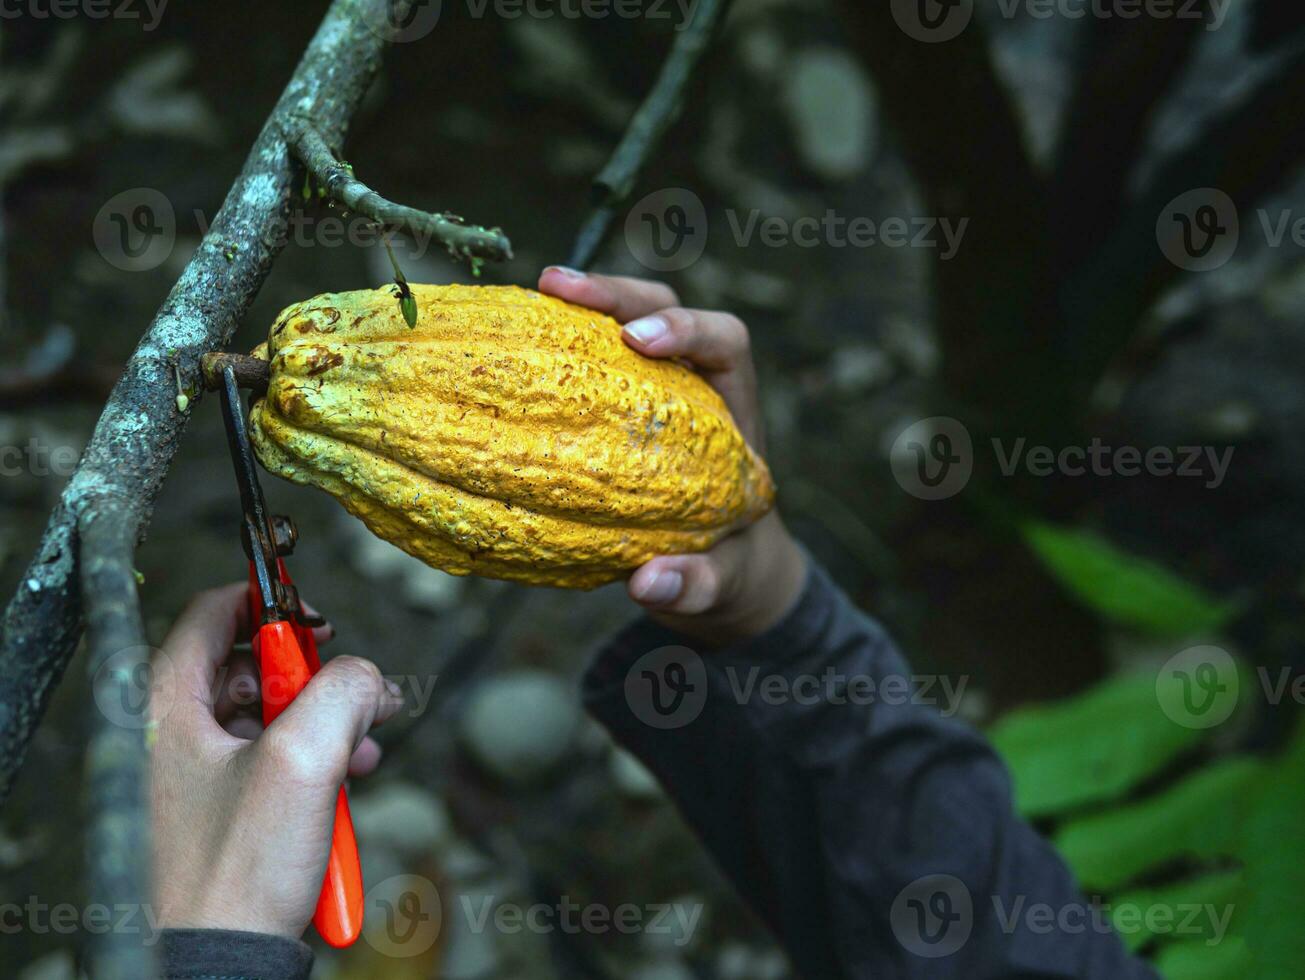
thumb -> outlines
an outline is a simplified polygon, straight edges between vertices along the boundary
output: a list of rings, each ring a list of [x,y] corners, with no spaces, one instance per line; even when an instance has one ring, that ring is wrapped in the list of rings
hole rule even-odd
[[[633,599],[648,610],[664,614],[696,615],[711,611],[737,592],[747,556],[747,545],[742,535],[728,537],[707,553],[656,557],[640,567],[632,576],[628,584],[628,592]]]
[[[260,754],[267,754],[282,771],[282,775],[299,783],[328,788],[333,792],[345,779],[350,758],[372,726],[389,719],[402,704],[402,698],[395,685],[385,679],[375,664],[362,658],[343,656],[332,659],[311,679],[302,691],[268,727],[258,742]]]

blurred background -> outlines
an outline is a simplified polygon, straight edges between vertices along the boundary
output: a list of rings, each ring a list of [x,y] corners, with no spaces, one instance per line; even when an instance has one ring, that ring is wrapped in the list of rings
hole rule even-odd
[[[920,672],[964,688],[952,711],[991,730],[1010,760],[1025,811],[1067,848],[1086,885],[1123,891],[1195,888],[1237,908],[1234,932],[1216,945],[1150,933],[1129,939],[1173,976],[1254,976],[1255,950],[1281,949],[1255,903],[1302,889],[1245,861],[1255,848],[1291,867],[1283,833],[1302,798],[1296,728],[1302,660],[1305,532],[1305,211],[1299,163],[1305,155],[1305,12],[1291,2],[1176,3],[1126,18],[1109,4],[737,0],[672,129],[619,218],[598,269],[670,280],[687,305],[736,311],[751,327],[782,510],[798,536],[860,605],[885,623]],[[320,948],[316,977],[782,979],[788,963],[736,898],[644,768],[617,750],[577,704],[578,679],[604,637],[634,615],[620,586],[579,594],[447,577],[374,538],[322,493],[266,479],[272,509],[294,515],[302,537],[291,567],[301,590],[339,629],[330,652],[368,655],[403,686],[409,707],[379,733],[387,761],[352,794],[368,883],[412,873],[439,889],[445,922],[418,954],[399,958],[370,941],[342,954]],[[12,592],[120,368],[194,250],[326,7],[316,2],[136,5],[105,18],[22,2],[0,19],[0,435],[0,585]],[[500,4],[445,0],[437,28],[392,50],[343,147],[358,176],[392,200],[505,228],[516,258],[480,270],[480,281],[533,286],[542,266],[565,261],[590,204],[590,187],[673,43],[685,6],[648,0],[627,17],[559,1],[507,17]],[[215,399],[200,400],[137,559],[152,643],[195,590],[243,577],[236,491]],[[0,821],[0,902],[81,901],[81,775],[90,690],[79,658],[68,671]],[[382,286],[393,274],[374,238],[351,244],[338,211],[311,201],[231,348],[252,349],[283,306],[321,292]],[[694,919],[678,932],[474,929],[457,909],[558,903],[559,896],[602,907],[671,905]],[[1206,647],[1225,653],[1241,687],[1216,726],[1165,702],[1162,666]],[[32,980],[74,977],[78,935],[29,928],[4,937],[5,973]],[[398,258],[410,282],[471,282],[471,270],[418,243],[397,242]],[[123,255],[104,231],[156,200],[140,255]],[[1103,821],[1119,818],[1135,833],[1131,865],[1101,867]]]

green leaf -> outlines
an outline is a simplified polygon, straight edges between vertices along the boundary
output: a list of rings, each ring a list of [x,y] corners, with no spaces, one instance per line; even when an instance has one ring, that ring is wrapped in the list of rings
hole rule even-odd
[[[1298,976],[1305,961],[1305,931],[1300,924],[1300,907],[1305,888],[1305,726],[1301,727],[1291,748],[1266,777],[1266,787],[1258,806],[1243,827],[1239,849],[1246,866],[1249,899],[1244,932],[1254,966],[1241,975],[1250,980],[1270,980]]]
[[[1083,529],[1059,527],[1039,521],[1025,521],[1019,528],[1027,544],[1048,570],[1077,599],[1110,622],[1164,636],[1183,636],[1216,631],[1238,613],[1237,604],[1220,600],[1157,564],[1122,551],[1096,533]]]
[[[1163,793],[1143,801],[1066,824],[1055,836],[1054,841],[1084,887],[1091,890],[1114,890],[1145,873],[1180,860],[1215,862],[1236,860],[1240,854],[1243,829],[1260,798],[1268,777],[1267,764],[1251,758],[1233,758],[1198,772]]]
[[[1162,948],[1153,964],[1165,980],[1248,980],[1251,976],[1251,956],[1246,943],[1239,937],[1231,936],[1213,946],[1202,940],[1172,944]],[[1282,977],[1292,976],[1283,973]]]
[[[1110,918],[1126,946],[1135,952],[1154,940],[1167,944],[1174,941],[1189,942],[1198,939],[1210,945],[1222,942],[1235,932],[1236,913],[1244,908],[1246,876],[1242,869],[1234,868],[1152,888],[1132,890],[1109,898]]]
[[[1117,799],[1204,738],[1204,732],[1177,723],[1161,709],[1155,674],[1137,673],[1116,677],[1071,700],[1024,709],[1005,716],[989,734],[1012,771],[1018,808],[1024,815],[1034,818],[1062,813],[1084,805]]]

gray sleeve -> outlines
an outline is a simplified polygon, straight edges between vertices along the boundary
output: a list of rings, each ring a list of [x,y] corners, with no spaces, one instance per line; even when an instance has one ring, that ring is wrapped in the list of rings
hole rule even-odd
[[[802,975],[812,980],[847,978],[1155,978],[1150,966],[1128,954],[1098,908],[1080,894],[1066,866],[1051,846],[1014,813],[1008,772],[983,736],[938,709],[939,690],[925,690],[879,626],[859,611],[813,562],[802,597],[778,626],[755,640],[699,656],[690,641],[644,618],[624,630],[598,657],[585,679],[586,704],[617,740],[653,770],[746,901],[764,918]]]
[[[308,980],[314,956],[309,947],[301,941],[278,936],[240,931],[193,929],[167,929],[162,932],[162,957],[164,976],[168,980]]]

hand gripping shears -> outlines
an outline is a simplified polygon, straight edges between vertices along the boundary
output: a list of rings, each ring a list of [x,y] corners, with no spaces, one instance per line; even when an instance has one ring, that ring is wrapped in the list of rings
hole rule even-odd
[[[228,442],[238,482],[243,511],[242,540],[250,561],[248,597],[253,634],[251,644],[261,680],[263,724],[270,725],[299,693],[321,666],[313,631],[323,620],[307,615],[281,557],[292,553],[298,534],[288,517],[269,515],[258,477],[234,368],[226,364],[217,378]],[[364,896],[358,850],[346,793],[342,784],[337,797],[330,852],[324,880],[313,917],[314,926],[325,941],[333,947],[350,946],[362,929]]]

